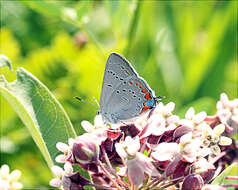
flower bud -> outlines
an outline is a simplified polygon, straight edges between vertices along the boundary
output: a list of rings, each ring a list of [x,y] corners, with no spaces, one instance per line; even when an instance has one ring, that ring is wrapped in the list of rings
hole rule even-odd
[[[186,176],[183,182],[182,186],[182,190],[199,190],[203,187],[204,183],[202,177],[200,175],[196,174],[191,174],[187,176]]]
[[[89,134],[85,134],[76,138],[74,143],[73,145],[73,149],[72,151],[75,158],[77,162],[81,162],[79,163],[84,164],[92,163],[97,161],[99,156],[99,147],[95,138],[96,137]]]
[[[87,179],[81,176],[80,176],[79,172],[76,172],[70,175],[65,175],[62,180],[62,185],[65,190],[84,189],[85,184],[86,185],[89,185],[90,183],[91,182]]]

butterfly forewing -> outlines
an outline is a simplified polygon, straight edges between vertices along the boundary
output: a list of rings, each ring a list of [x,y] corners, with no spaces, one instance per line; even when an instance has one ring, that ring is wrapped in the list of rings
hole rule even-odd
[[[100,103],[100,109],[103,110],[105,105],[107,105],[111,95],[116,88],[128,78],[132,77],[133,76],[137,76],[137,74],[134,70],[130,65],[128,61],[124,58],[118,54],[114,53],[112,53],[109,57],[107,61],[106,67],[105,69],[103,83],[101,92]]]

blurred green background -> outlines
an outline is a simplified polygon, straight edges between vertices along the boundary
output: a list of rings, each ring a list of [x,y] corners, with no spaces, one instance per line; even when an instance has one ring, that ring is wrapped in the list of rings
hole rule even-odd
[[[210,114],[214,114],[216,104],[221,92],[226,92],[231,100],[237,97],[238,72],[237,59],[237,1],[183,2],[165,1],[77,1],[31,1],[1,1],[1,12],[0,53],[8,56],[12,63],[14,68],[23,67],[32,73],[44,83],[53,93],[63,106],[71,119],[76,131],[79,133],[81,120],[87,120],[92,121],[97,112],[95,108],[87,104],[79,102],[73,98],[79,96],[92,102],[92,98],[100,99],[100,93],[106,61],[109,54],[114,51],[123,54],[132,64],[140,75],[146,80],[157,95],[166,96],[165,103],[172,101],[176,103],[175,113],[182,117],[188,107],[194,106],[196,111],[206,111]],[[25,127],[6,101],[1,97],[0,130],[1,156],[0,164],[9,164],[12,169],[20,169],[23,175],[21,181],[25,188],[40,188],[47,187],[52,175],[43,158]],[[5,74],[7,79],[11,81],[15,79],[15,73],[9,72],[7,68],[1,68],[0,73]]]

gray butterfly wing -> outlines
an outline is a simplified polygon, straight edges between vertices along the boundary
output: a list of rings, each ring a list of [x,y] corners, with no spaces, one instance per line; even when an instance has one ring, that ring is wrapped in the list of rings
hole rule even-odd
[[[100,100],[100,107],[102,115],[104,120],[106,120],[111,123],[116,123],[120,121],[127,120],[137,116],[143,111],[144,104],[148,99],[148,97],[153,98],[154,94],[147,83],[143,79],[139,77],[137,73],[126,59],[118,54],[112,53],[108,58],[105,70],[102,88]]]
[[[118,54],[114,53],[111,53],[107,61],[106,67],[105,69],[103,83],[101,92],[100,103],[100,108],[102,112],[106,107],[107,107],[109,98],[110,98],[113,92],[117,87],[119,85],[124,82],[127,78],[131,77],[135,77],[138,75],[137,74],[133,68],[131,67],[129,63],[125,58]]]
[[[127,80],[126,79],[126,83],[122,83],[118,86],[116,90],[114,90],[110,97],[110,101],[106,108],[105,109],[106,113],[111,113],[107,115],[109,119],[110,119],[112,123],[117,123],[117,122],[131,119],[140,115],[144,107],[144,103],[148,100],[148,95],[152,100],[154,97],[154,93],[143,79],[139,77],[132,77]],[[145,95],[148,94],[147,96]]]

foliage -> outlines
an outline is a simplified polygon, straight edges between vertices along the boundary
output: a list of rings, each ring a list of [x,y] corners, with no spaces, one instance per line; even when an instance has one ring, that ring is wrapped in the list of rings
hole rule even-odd
[[[157,95],[167,96],[164,102],[176,101],[176,114],[183,116],[187,107],[193,105],[197,112],[205,111],[213,115],[216,100],[221,92],[226,92],[231,99],[236,98],[238,81],[237,68],[236,36],[237,20],[237,1],[186,2],[146,1],[109,1],[44,1],[1,1],[1,10],[0,53],[8,57],[13,64],[13,70],[20,66],[32,73],[49,88],[65,109],[71,120],[77,134],[82,134],[83,130],[80,125],[81,120],[92,120],[98,110],[88,104],[77,102],[73,97],[78,96],[90,101],[95,97],[99,99],[106,57],[113,51],[125,54],[141,76],[145,78]],[[1,132],[0,136],[1,148],[1,165],[6,163],[13,168],[21,169],[24,173],[22,177],[22,182],[26,188],[48,186],[48,182],[51,177],[51,173],[48,168],[28,132],[5,99],[1,96],[0,114]],[[16,78],[15,73],[11,73],[7,68],[1,68],[0,72],[5,75],[8,81],[12,81]]]

